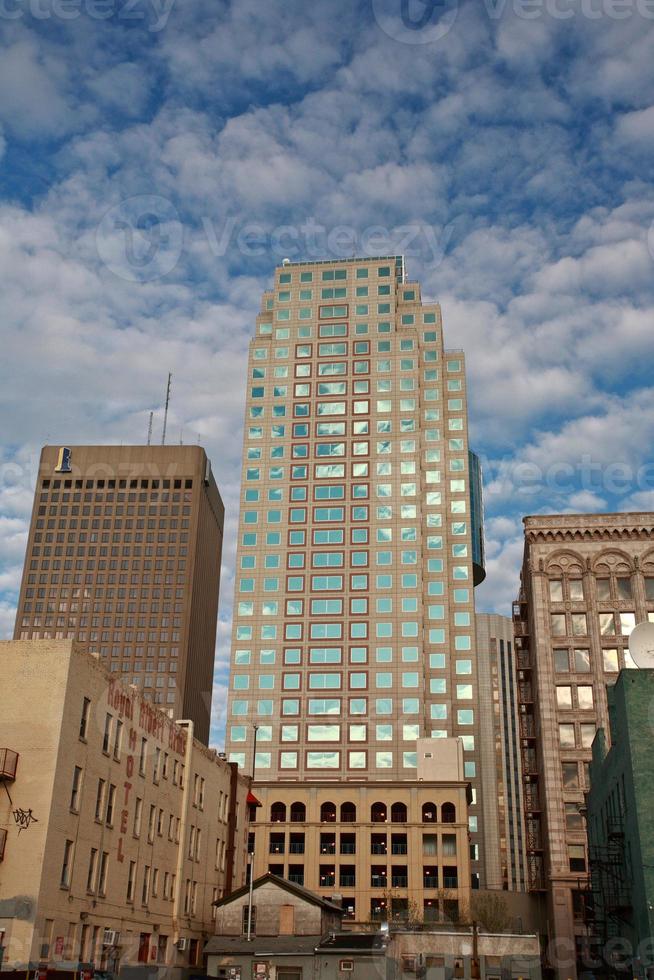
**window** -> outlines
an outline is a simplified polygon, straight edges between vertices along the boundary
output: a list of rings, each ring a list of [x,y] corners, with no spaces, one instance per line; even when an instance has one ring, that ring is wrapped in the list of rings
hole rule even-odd
[[[107,713],[105,717],[105,724],[104,728],[102,750],[104,754],[109,754],[109,750],[111,738],[112,715]]]
[[[69,888],[70,882],[74,842],[70,840],[66,840],[64,846],[64,852],[61,871],[60,882],[60,887],[65,888]]]
[[[569,867],[571,872],[586,872],[586,858],[584,845],[577,845],[569,844],[568,847]]]
[[[563,789],[579,789],[578,768],[576,762],[562,762],[562,773]]]
[[[79,811],[80,791],[82,776],[82,768],[75,765],[74,769],[72,785],[71,789],[70,810],[77,812]]]
[[[90,699],[85,697],[83,700],[82,712],[80,721],[79,738],[82,739],[86,739],[90,706],[91,702]]]

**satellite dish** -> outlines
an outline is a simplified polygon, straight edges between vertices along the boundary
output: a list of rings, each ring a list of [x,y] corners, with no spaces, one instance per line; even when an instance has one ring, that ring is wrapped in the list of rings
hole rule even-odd
[[[654,622],[645,621],[637,625],[632,631],[629,637],[629,651],[634,662],[640,668],[654,668]]]
[[[284,258],[282,262],[282,263],[283,266],[287,266],[291,264],[291,262],[290,258]]]

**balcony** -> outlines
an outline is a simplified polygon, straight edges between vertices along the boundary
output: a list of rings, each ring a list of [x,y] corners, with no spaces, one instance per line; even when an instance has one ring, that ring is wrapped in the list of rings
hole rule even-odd
[[[533,716],[522,714],[520,717],[520,736],[523,738],[531,739],[536,737],[535,730],[535,722]]]
[[[408,852],[408,847],[406,843],[393,843],[391,846],[391,854],[396,855],[406,855]]]
[[[304,874],[299,872],[289,872],[288,877],[288,881],[297,885],[304,886]]]
[[[536,812],[541,810],[540,804],[538,788],[536,784],[526,784],[524,791],[524,807],[526,812]]]
[[[408,875],[392,875],[391,880],[391,886],[394,888],[404,888],[408,887]]]
[[[289,854],[305,854],[305,847],[304,842],[295,842],[291,841],[289,848]]]
[[[438,880],[438,876],[430,875],[423,875],[423,888],[436,889],[439,887]]]
[[[0,748],[0,781],[14,781],[16,777],[17,766],[19,757],[17,752],[6,748]]]
[[[529,627],[527,621],[518,620],[514,620],[514,633],[515,637],[520,638],[524,638],[529,636]]]
[[[607,820],[607,835],[609,839],[617,840],[624,837],[624,829],[622,819],[621,817],[612,817]]]
[[[534,699],[533,696],[532,685],[529,683],[518,683],[518,699],[523,704],[532,703]]]

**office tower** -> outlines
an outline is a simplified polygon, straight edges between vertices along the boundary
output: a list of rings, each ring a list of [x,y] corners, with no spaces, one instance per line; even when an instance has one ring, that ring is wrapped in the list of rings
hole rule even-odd
[[[497,871],[500,876],[499,887],[512,891],[525,892],[525,866],[524,819],[522,793],[522,775],[516,676],[513,651],[513,624],[511,619],[497,614],[476,614],[476,624],[482,736],[481,776],[484,807],[495,808],[497,816],[484,817],[487,845],[497,857]],[[492,841],[490,835],[496,831],[496,838]]]
[[[523,767],[528,889],[546,894],[551,935],[550,962],[559,977],[573,977],[581,970],[590,932],[584,917],[588,884],[588,871],[584,803],[593,738],[598,727],[610,732],[607,704],[607,686],[614,683],[621,668],[633,666],[628,650],[628,637],[635,624],[654,617],[654,517],[651,513],[539,515],[524,518],[525,541],[520,593],[514,608],[514,617]]]
[[[360,794],[359,821],[367,821],[366,787],[374,786],[381,810],[390,815],[397,786],[417,781],[417,738],[431,737],[438,757],[438,740],[456,736],[462,739],[465,777],[472,783],[470,824],[473,887],[485,882],[479,791],[479,722],[473,586],[483,579],[480,472],[477,459],[468,450],[464,352],[444,349],[439,305],[422,302],[419,283],[407,280],[402,256],[284,264],[276,270],[274,288],[264,294],[249,355],[227,743],[229,758],[255,774],[264,819],[282,782],[303,790],[320,781],[329,804],[328,786],[350,786],[352,802]],[[317,867],[304,877],[305,886],[321,890]],[[414,893],[422,899],[422,878]]]
[[[42,450],[15,629],[14,639],[72,639],[88,651],[99,655],[108,669],[142,689],[145,697],[166,710],[171,717],[194,720],[196,736],[207,745],[209,735],[224,509],[205,451],[197,446],[80,446],[60,448],[48,446]]]

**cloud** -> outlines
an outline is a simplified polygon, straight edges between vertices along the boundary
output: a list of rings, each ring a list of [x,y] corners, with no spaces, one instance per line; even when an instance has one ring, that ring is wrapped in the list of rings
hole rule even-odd
[[[206,445],[227,507],[217,653],[213,737],[222,739],[234,577],[246,356],[262,294],[288,242],[294,257],[330,257],[336,248],[329,232],[347,225],[355,251],[364,250],[365,232],[378,225],[389,253],[400,249],[398,229],[410,224],[418,234],[407,244],[409,276],[422,282],[424,297],[442,304],[446,344],[466,351],[471,439],[485,461],[488,577],[477,593],[482,606],[506,612],[517,588],[522,542],[521,513],[651,505],[648,460],[654,426],[653,250],[654,190],[644,156],[650,147],[653,24],[643,17],[528,21],[515,15],[514,5],[463,4],[446,38],[424,45],[396,41],[376,22],[371,5],[335,0],[331,4],[177,1],[157,33],[147,19],[36,23],[25,18],[6,26],[0,70],[3,103],[0,109],[0,250],[3,341],[0,383],[0,627],[10,630],[39,447],[46,441],[121,442],[144,440],[151,409],[159,432],[167,371],[174,371],[169,437]],[[104,216],[155,195],[172,213],[178,251],[165,275],[130,278],[129,234],[119,226],[100,244]],[[262,244],[251,248],[253,222]]]

